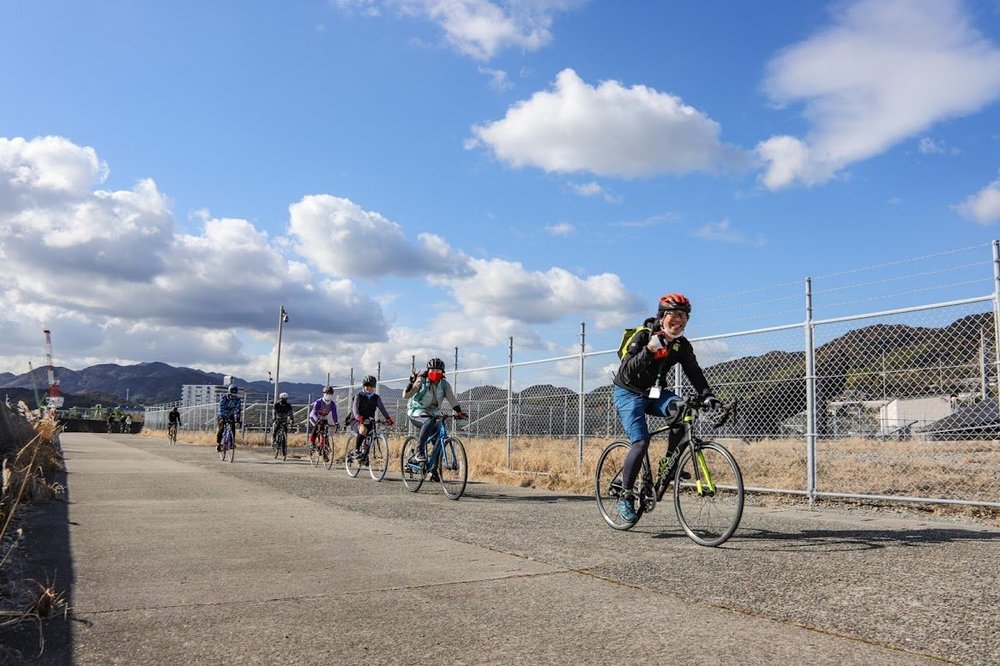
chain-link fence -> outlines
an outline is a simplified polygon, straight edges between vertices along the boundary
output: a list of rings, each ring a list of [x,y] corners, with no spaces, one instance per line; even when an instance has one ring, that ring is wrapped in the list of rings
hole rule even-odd
[[[821,320],[813,317],[811,280],[806,279],[804,318],[797,323],[690,339],[711,386],[724,402],[739,402],[738,417],[712,436],[728,446],[740,462],[748,490],[823,496],[973,504],[1000,507],[1000,426],[997,327],[1000,275],[1000,245],[993,243],[993,261],[959,265],[962,270],[985,263],[993,267],[993,294]],[[469,418],[459,429],[470,451],[470,462],[488,450],[502,453],[497,464],[508,470],[544,474],[574,466],[580,474],[590,474],[593,462],[607,443],[624,436],[612,398],[611,376],[618,366],[617,348],[587,352],[586,326],[581,324],[579,354],[516,362],[514,339],[510,339],[507,364],[450,370],[449,377]],[[402,397],[408,377],[379,380],[379,391],[397,425],[386,433],[399,436],[413,433]],[[244,425],[266,431],[271,405],[266,396],[245,395]],[[184,429],[214,429],[215,405],[180,406]],[[146,409],[146,427],[165,428],[170,404]],[[359,386],[335,387],[342,421]],[[672,388],[681,396],[693,391],[677,365]],[[296,404],[296,423],[302,430],[310,406]],[[651,419],[650,429],[663,425],[660,419]],[[825,294],[850,287],[827,287]]]

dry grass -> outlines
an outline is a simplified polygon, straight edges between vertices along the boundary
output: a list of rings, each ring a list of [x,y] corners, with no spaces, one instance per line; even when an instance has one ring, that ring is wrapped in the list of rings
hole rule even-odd
[[[872,495],[891,495],[996,502],[1000,496],[1000,442],[956,442],[884,441],[853,439],[818,442],[817,449],[817,490]],[[521,438],[513,439],[509,466],[506,438],[463,438],[468,453],[471,480],[581,494],[592,494],[596,463],[607,442],[588,438],[580,465],[578,440],[574,438]],[[719,439],[736,457],[748,487],[776,490],[806,491],[806,444],[800,440],[765,440],[747,443],[737,439]],[[1000,522],[1000,510],[980,507],[929,505],[936,514],[961,514]],[[181,433],[182,441],[205,445],[215,445],[215,432]],[[270,440],[256,433],[247,441],[252,446],[270,446]],[[404,437],[391,436],[393,467]],[[657,439],[651,447],[651,456],[661,456],[666,442]],[[289,446],[307,446],[305,435],[291,435]],[[344,432],[334,434],[335,453],[341,453]],[[145,431],[150,436],[166,437],[165,431]]]

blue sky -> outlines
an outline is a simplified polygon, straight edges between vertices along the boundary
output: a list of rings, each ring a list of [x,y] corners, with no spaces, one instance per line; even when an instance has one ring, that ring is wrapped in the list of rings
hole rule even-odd
[[[696,303],[689,336],[801,321],[795,313],[742,322],[743,313],[764,311],[779,292],[799,307],[802,279],[934,254],[931,266],[957,268],[972,260],[978,282],[876,304],[877,308],[990,293],[989,246],[1000,219],[1000,5],[996,0],[714,3],[592,0],[351,0],[274,2],[112,1],[93,3],[40,0],[0,3],[0,250],[6,287],[0,317],[0,371],[23,372],[41,356],[41,328],[52,328],[57,364],[78,368],[101,362],[161,361],[262,379],[274,365],[277,312],[282,304],[291,312],[282,350],[282,378],[345,381],[349,367],[364,375],[381,360],[385,377],[400,374],[411,359],[462,351],[464,368],[505,358],[507,338],[514,335],[520,358],[558,355],[573,350],[583,320],[597,349],[615,346],[622,326],[642,319],[662,293],[682,290]],[[729,309],[713,328],[698,307],[713,303]]]

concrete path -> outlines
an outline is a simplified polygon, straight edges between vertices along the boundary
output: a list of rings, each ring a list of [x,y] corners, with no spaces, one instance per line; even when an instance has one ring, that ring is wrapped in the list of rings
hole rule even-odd
[[[70,619],[50,622],[41,662],[91,664],[142,663],[521,663],[544,664],[697,662],[846,664],[995,663],[1000,660],[996,560],[1000,530],[958,524],[933,525],[900,515],[887,518],[818,512],[748,508],[742,529],[725,549],[704,549],[683,538],[669,507],[663,505],[632,533],[620,534],[604,527],[590,498],[475,484],[460,502],[448,501],[437,487],[410,494],[393,477],[380,484],[292,460],[282,463],[241,448],[234,464],[221,463],[210,449],[122,435],[64,434],[69,494],[63,545],[56,536],[46,556],[64,563],[58,580],[70,581]],[[10,639],[24,645],[23,628]],[[937,564],[935,580],[923,578]]]

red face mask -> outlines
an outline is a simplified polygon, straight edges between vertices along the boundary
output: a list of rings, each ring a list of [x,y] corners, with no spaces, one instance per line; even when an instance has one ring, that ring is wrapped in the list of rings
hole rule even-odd
[[[444,372],[440,370],[429,370],[428,373],[428,379],[432,382],[437,382],[441,380],[444,376]]]

